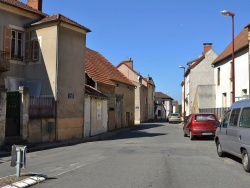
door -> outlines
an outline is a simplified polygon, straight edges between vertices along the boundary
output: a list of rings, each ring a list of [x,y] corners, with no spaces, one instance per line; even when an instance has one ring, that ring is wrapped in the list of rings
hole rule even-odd
[[[126,127],[129,127],[130,125],[130,112],[126,112]]]
[[[7,98],[6,115],[6,124],[5,133],[5,137],[19,136],[20,134],[20,110],[21,94],[18,92],[8,92],[7,94]]]
[[[122,111],[123,107],[122,104],[123,106],[122,102],[122,98],[118,98],[117,96],[115,106],[115,128],[118,129],[116,128],[121,128],[122,126]]]
[[[228,148],[232,153],[240,155],[241,153],[239,145],[238,130],[238,121],[240,112],[240,108],[235,108],[237,109],[233,109],[230,116],[229,125],[227,129]]]
[[[249,137],[250,133],[250,109],[248,106],[247,108],[243,108],[241,114],[239,124],[239,130],[238,135],[241,146],[243,143],[248,150],[249,153],[250,151],[249,149],[250,145],[250,135]]]
[[[224,116],[224,117],[221,123],[220,127],[217,128],[217,132],[219,139],[219,140],[221,144],[222,148],[228,150],[228,145],[227,130],[229,124],[229,120],[230,112],[232,111],[228,111]]]

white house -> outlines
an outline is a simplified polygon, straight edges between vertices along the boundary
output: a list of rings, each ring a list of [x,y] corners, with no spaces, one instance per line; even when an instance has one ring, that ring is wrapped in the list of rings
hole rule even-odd
[[[204,96],[204,92],[201,92],[200,88],[205,88],[199,86],[204,86],[209,87],[213,85],[214,83],[214,72],[212,66],[211,68],[211,63],[216,59],[218,55],[217,54],[212,48],[212,43],[204,43],[203,45],[204,49],[202,53],[198,58],[187,63],[188,67],[187,71],[185,73],[185,95],[183,100],[182,98],[182,102],[183,104],[185,98],[185,109],[186,113],[185,114],[186,116],[192,113],[194,113],[198,112],[200,108],[204,106],[202,98],[206,97],[205,98],[211,100],[206,102],[206,107],[210,108],[215,106],[213,95],[209,96]],[[184,105],[182,109],[184,110]]]
[[[216,58],[212,64],[214,68],[214,80],[216,96],[216,107],[218,108],[229,107],[232,103],[233,80],[232,77],[232,41],[221,54]],[[234,61],[235,67],[234,65],[235,73],[235,101],[245,97],[245,96],[249,95],[249,73],[250,69],[249,64],[249,24],[238,34],[234,40]]]

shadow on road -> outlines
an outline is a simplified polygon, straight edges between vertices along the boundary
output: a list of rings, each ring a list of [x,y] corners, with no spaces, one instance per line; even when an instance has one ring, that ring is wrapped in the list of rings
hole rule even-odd
[[[119,139],[134,138],[149,137],[153,137],[166,135],[169,133],[151,133],[143,131],[144,130],[145,130],[158,127],[165,126],[161,124],[151,124],[147,123],[147,124],[136,125],[130,129],[122,130],[117,134],[113,136],[106,139],[104,140],[115,140]]]

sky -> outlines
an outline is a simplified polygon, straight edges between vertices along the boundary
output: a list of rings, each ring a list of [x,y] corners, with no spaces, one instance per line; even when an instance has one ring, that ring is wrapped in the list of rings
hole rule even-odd
[[[164,93],[181,103],[181,83],[183,79],[184,70],[179,68],[180,65],[187,67],[188,62],[199,57],[203,51],[203,43],[213,43],[213,50],[219,55],[229,44],[232,40],[232,18],[221,14],[221,10],[227,10],[235,13],[234,24],[235,38],[244,27],[250,23],[250,0],[43,0],[43,12],[52,15],[59,13],[90,29],[91,33],[87,33],[87,47],[100,53],[110,62],[115,66],[127,59],[132,58],[134,65],[134,70],[138,72],[144,77],[150,76],[152,77],[156,87],[155,91]],[[20,0],[25,4],[28,0]]]

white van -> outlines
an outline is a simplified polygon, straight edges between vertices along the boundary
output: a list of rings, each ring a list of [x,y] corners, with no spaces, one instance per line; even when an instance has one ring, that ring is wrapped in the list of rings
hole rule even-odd
[[[246,100],[241,100],[234,103],[229,109],[222,119],[221,123],[217,123],[217,129],[215,135],[215,141],[217,148],[217,152],[220,157],[224,157],[227,152],[242,159],[242,163],[243,167],[246,172],[250,172],[250,116],[250,99],[244,99]]]

